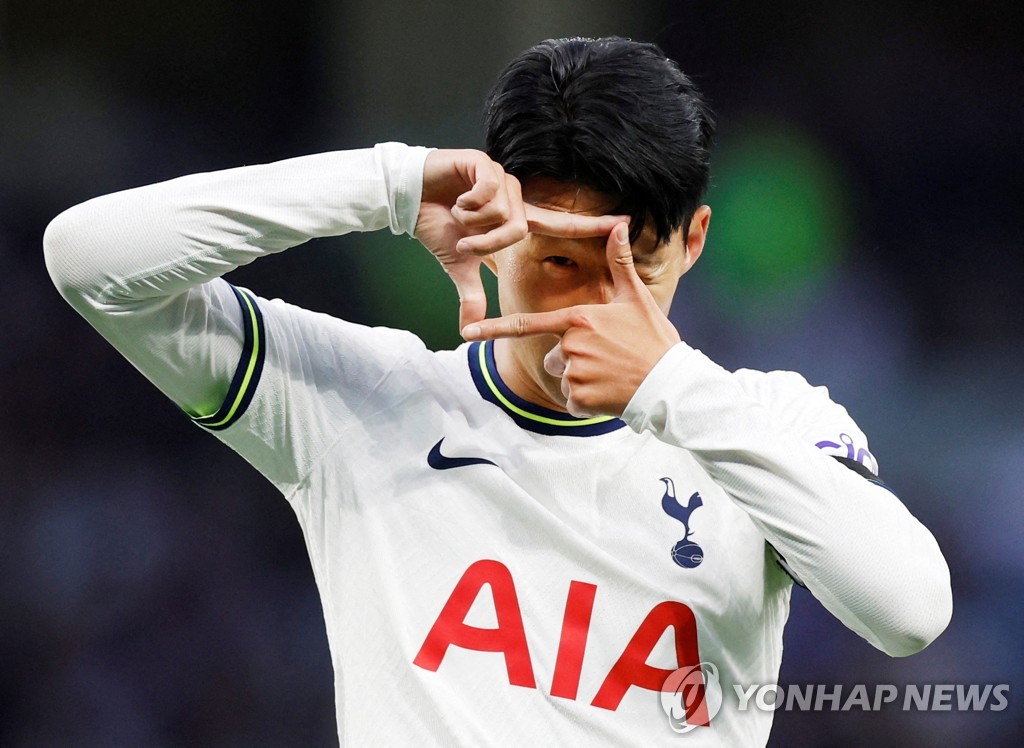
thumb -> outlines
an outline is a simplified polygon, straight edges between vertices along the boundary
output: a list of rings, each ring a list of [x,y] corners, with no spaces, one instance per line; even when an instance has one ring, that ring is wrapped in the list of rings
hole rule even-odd
[[[628,225],[620,222],[612,231],[609,236],[606,247],[607,259],[616,293],[616,298],[623,298],[632,297],[640,291],[646,289],[636,270],[629,240]]]
[[[486,317],[487,307],[486,294],[480,274],[481,262],[463,262],[447,269],[449,274],[457,289],[460,304],[459,313],[459,330],[464,329],[469,324],[481,321]]]

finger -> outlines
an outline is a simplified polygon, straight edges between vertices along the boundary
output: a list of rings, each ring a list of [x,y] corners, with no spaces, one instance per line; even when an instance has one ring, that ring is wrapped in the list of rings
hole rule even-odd
[[[561,377],[567,372],[568,362],[561,346],[561,342],[559,342],[546,354],[543,362],[544,370],[549,374],[557,377]]]
[[[475,236],[467,237],[457,243],[456,250],[462,253],[481,255],[489,254],[521,241],[528,232],[528,224],[519,181],[514,176],[506,174],[497,167],[500,178],[506,187],[496,195],[495,199],[476,214],[464,214],[453,208],[452,212],[454,217],[470,227],[494,227],[489,231],[483,231]]]
[[[453,216],[467,227],[492,227],[505,223],[512,214],[508,185],[509,179],[500,166],[492,162],[479,170],[478,184],[483,185],[478,192],[475,184],[473,190],[459,197],[451,210]]]
[[[606,247],[607,259],[616,292],[616,298],[636,294],[642,291],[646,291],[646,287],[636,271],[632,250],[629,240],[628,228],[625,223],[619,223],[612,231],[608,238]]]
[[[463,329],[462,334],[464,339],[471,341],[500,338],[518,337],[545,334],[563,335],[570,327],[590,325],[584,313],[573,307],[548,312],[530,313],[521,313],[497,318],[485,319],[470,325]]]
[[[560,383],[560,390],[562,394],[566,399],[567,402],[572,399],[570,382],[568,372],[569,363],[567,361],[564,374],[562,376]]]
[[[584,408],[567,396],[566,409],[569,413],[569,414],[577,418],[591,418],[599,415],[598,413]]]
[[[499,226],[507,222],[513,213],[506,194],[498,191],[491,200],[477,209],[472,210],[456,206],[451,207],[451,214],[460,223],[469,228],[482,229]]]
[[[581,406],[577,399],[583,394],[584,387],[579,384],[571,385],[568,371],[563,376],[560,383],[560,389],[566,400],[566,410],[573,416],[579,418],[587,418],[596,416],[597,414]]]
[[[525,220],[513,218],[494,229],[485,233],[462,238],[456,244],[456,251],[464,254],[481,255],[490,254],[510,246],[522,240],[528,233]]]
[[[523,200],[521,184],[517,178],[511,175],[505,174],[506,188],[506,192],[509,205],[509,222],[514,224],[517,232],[523,230],[523,237],[529,230],[529,224],[526,211],[526,205]]]
[[[530,232],[562,238],[585,238],[599,236],[607,236],[617,224],[630,221],[629,216],[591,216],[548,209],[526,204],[525,209]]]
[[[480,321],[486,317],[487,304],[486,293],[480,275],[480,265],[472,262],[468,262],[449,269],[449,273],[456,287],[459,299],[459,329]]]
[[[455,206],[451,208],[451,214],[459,223],[468,228],[481,231],[485,231],[505,223],[509,219],[510,211],[506,205],[501,205],[497,198],[478,210],[472,211]]]
[[[474,164],[473,172],[468,175],[472,182],[472,188],[460,195],[456,200],[454,208],[471,213],[478,211],[495,199],[502,187],[502,183],[489,163],[487,165],[481,164]]]

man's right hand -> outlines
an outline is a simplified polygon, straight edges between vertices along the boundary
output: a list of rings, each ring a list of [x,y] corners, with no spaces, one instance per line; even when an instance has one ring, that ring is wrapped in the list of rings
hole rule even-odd
[[[456,286],[460,301],[459,329],[486,318],[487,301],[480,274],[482,257],[519,242],[530,232],[565,238],[581,238],[608,235],[616,225],[628,219],[622,216],[593,216],[541,208],[524,202],[519,181],[481,151],[467,150],[435,150],[428,155],[424,167],[422,198],[415,233],[416,238],[435,256]]]

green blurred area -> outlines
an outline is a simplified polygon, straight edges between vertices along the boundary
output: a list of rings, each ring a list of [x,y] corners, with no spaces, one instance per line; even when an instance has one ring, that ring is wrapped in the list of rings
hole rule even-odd
[[[699,269],[728,309],[743,311],[770,300],[773,305],[797,300],[842,259],[851,231],[851,211],[845,179],[835,159],[812,139],[792,127],[778,124],[760,124],[740,129],[724,140],[712,163],[712,184],[708,198],[713,214],[708,243]]]
[[[418,335],[428,347],[434,350],[455,348],[462,342],[458,326],[459,303],[456,289],[439,264],[417,241],[383,232],[363,235],[360,251],[351,255],[359,262],[360,296],[368,300],[373,324],[408,330]],[[482,274],[488,299],[488,316],[498,316],[496,279],[486,268]]]

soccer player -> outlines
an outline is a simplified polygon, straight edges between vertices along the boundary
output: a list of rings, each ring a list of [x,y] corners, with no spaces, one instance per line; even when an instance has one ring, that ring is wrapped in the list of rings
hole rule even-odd
[[[767,742],[772,712],[740,712],[728,697],[734,685],[775,683],[794,578],[870,644],[896,657],[920,651],[944,629],[952,612],[948,568],[932,536],[880,482],[863,432],[825,390],[790,372],[727,371],[684,342],[666,316],[679,279],[700,258],[711,214],[702,201],[708,181],[713,118],[693,83],[654,46],[610,38],[546,41],[519,55],[502,73],[486,105],[486,151],[421,149],[393,143],[181,178],[90,200],[56,217],[45,236],[47,266],[60,292],[92,325],[193,419],[239,452],[281,490],[299,518],[321,596],[335,673],[338,729],[342,744],[655,745],[679,740],[661,709],[660,689],[674,675],[710,692],[712,674],[727,696],[718,713],[710,698],[686,700],[687,745],[755,746]],[[415,236],[440,261],[459,289],[464,346],[432,353],[410,332],[355,325],[234,287],[221,277],[240,265],[319,237],[386,228]],[[486,320],[481,264],[497,275],[502,318]]]

